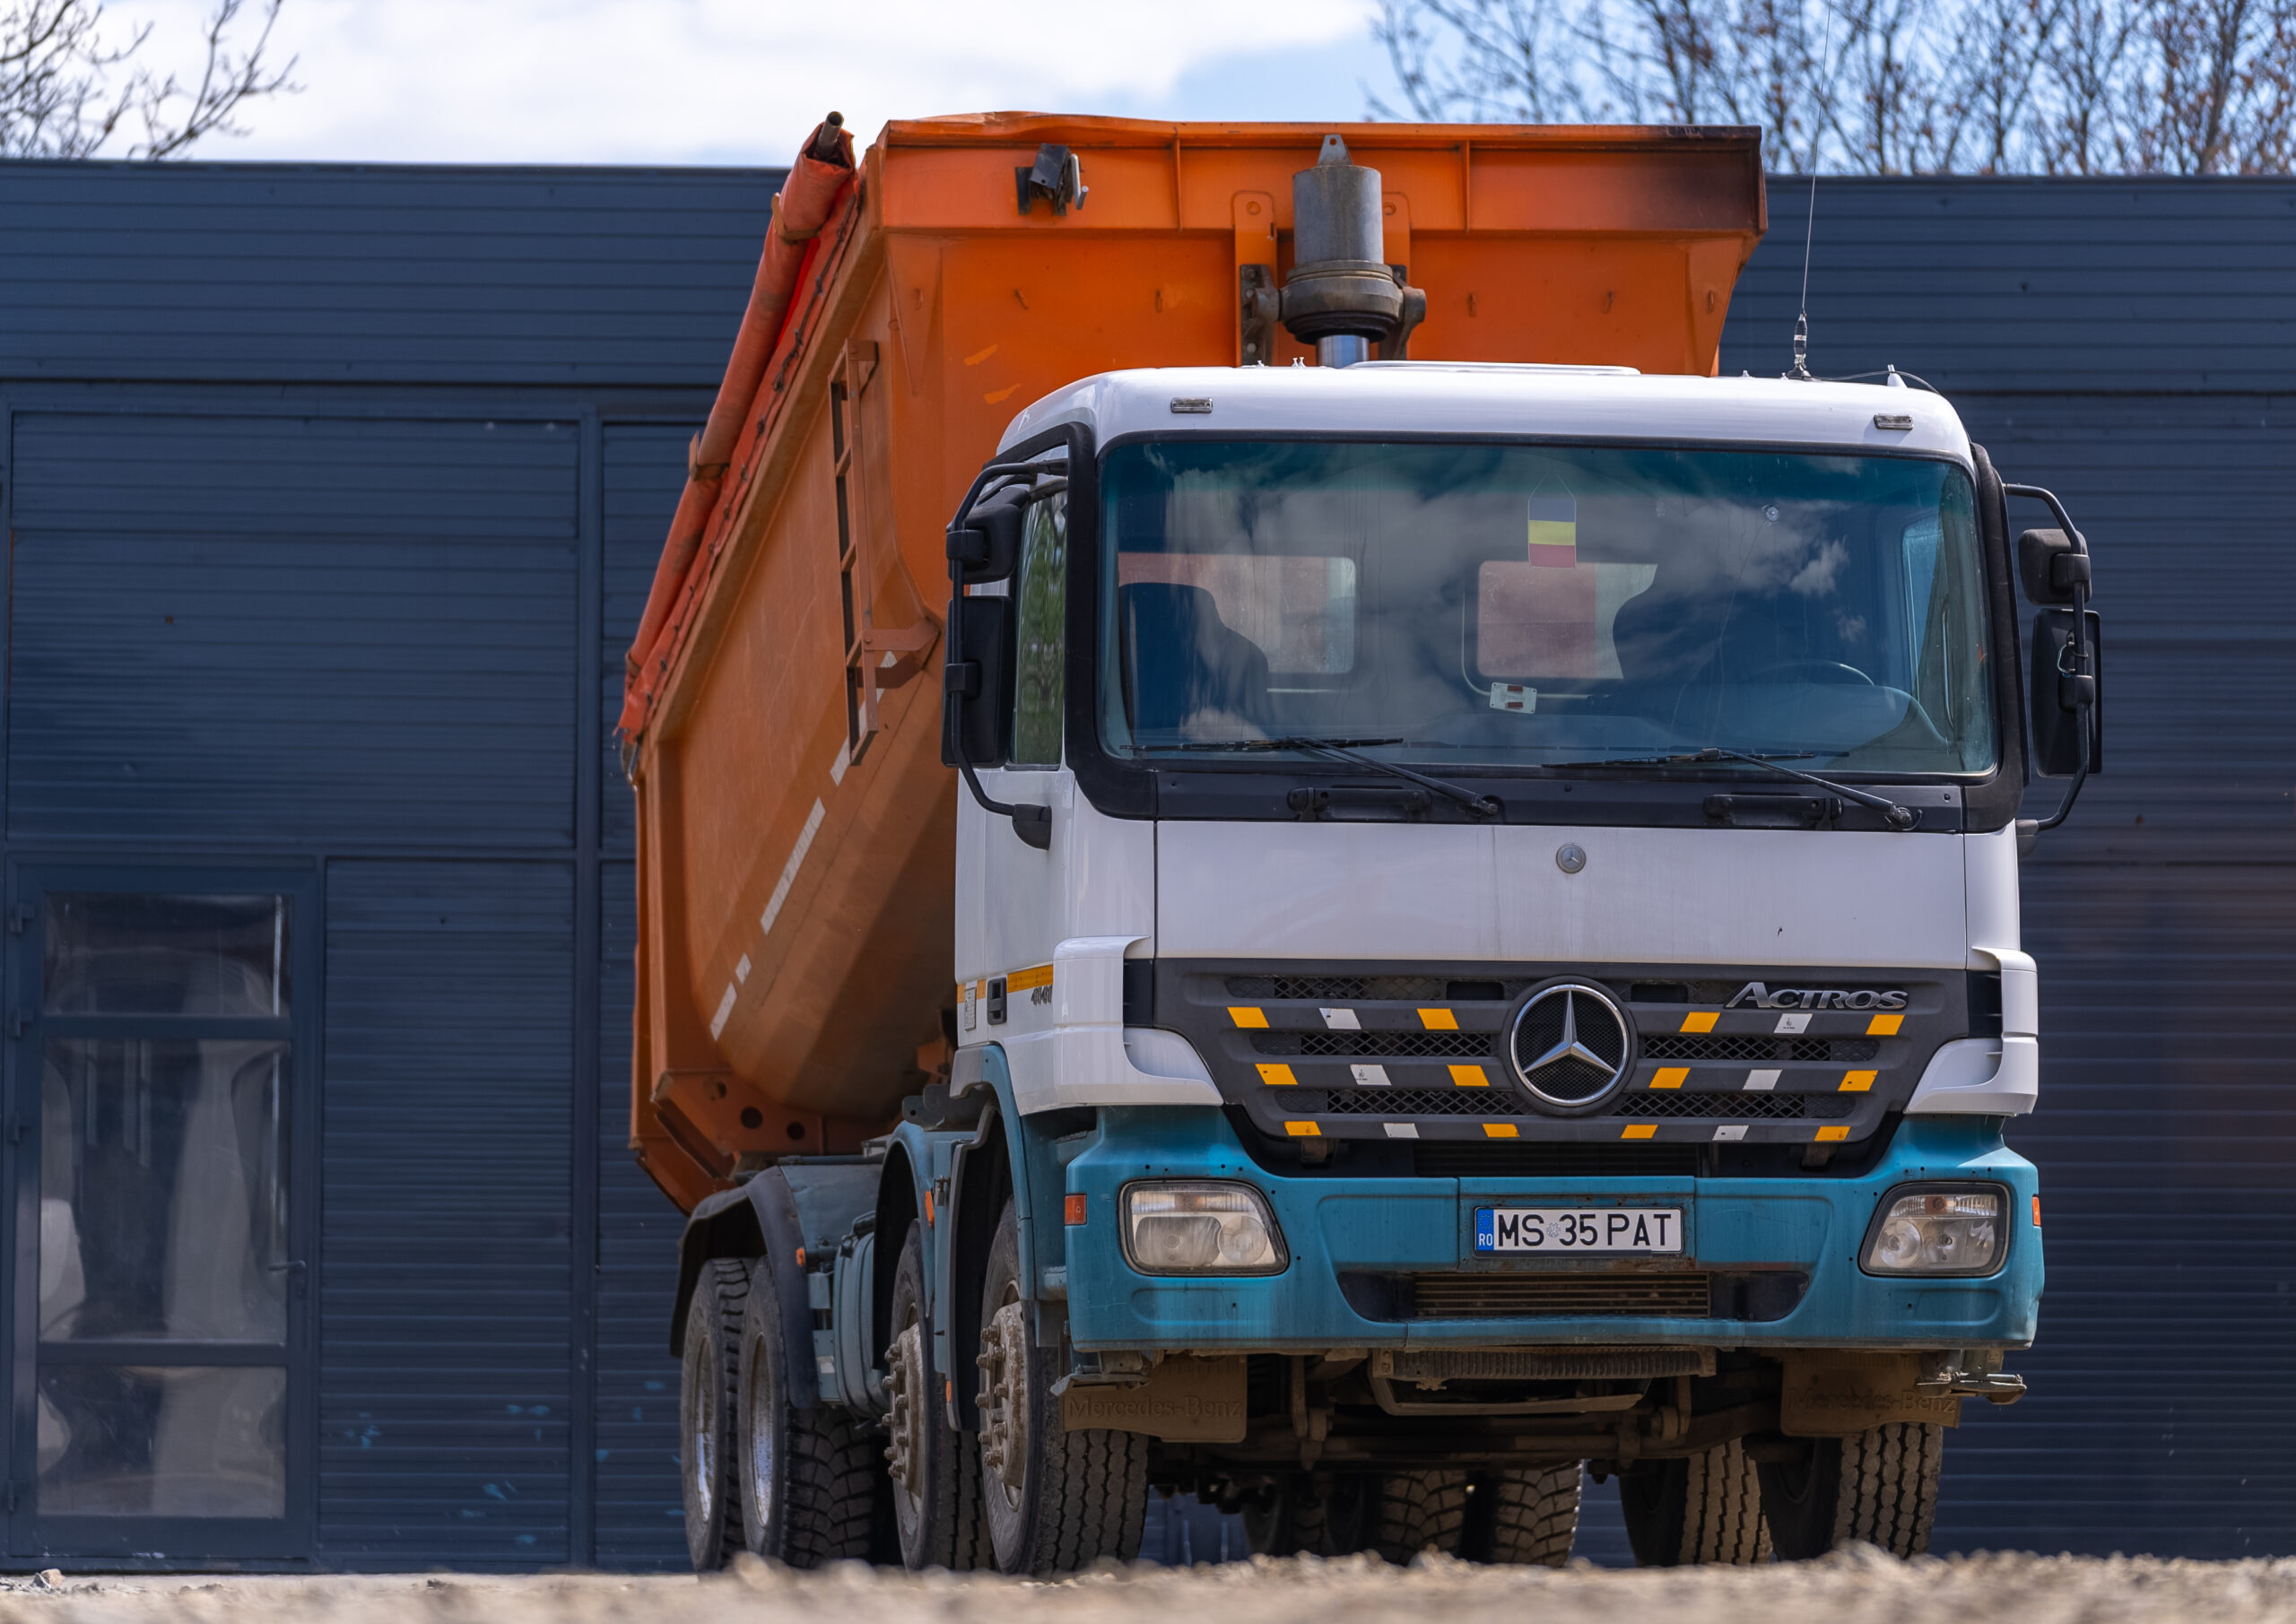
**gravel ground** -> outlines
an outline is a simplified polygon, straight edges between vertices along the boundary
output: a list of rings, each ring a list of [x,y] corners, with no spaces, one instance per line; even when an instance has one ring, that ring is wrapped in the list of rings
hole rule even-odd
[[[1901,1563],[1864,1548],[1813,1562],[1752,1569],[1601,1570],[1580,1563],[1562,1571],[1486,1568],[1435,1558],[1400,1570],[1369,1559],[1255,1560],[1213,1568],[1106,1569],[1059,1583],[1031,1583],[976,1576],[915,1575],[850,1566],[804,1576],[750,1563],[712,1580],[595,1576],[500,1578],[468,1576],[201,1579],[57,1575],[0,1582],[0,1624],[135,1624],[159,1619],[200,1624],[653,1624],[672,1611],[684,1624],[1349,1624],[1413,1617],[1463,1624],[2151,1624],[2153,1620],[2296,1624],[2296,1559],[2231,1562],[1989,1555]]]

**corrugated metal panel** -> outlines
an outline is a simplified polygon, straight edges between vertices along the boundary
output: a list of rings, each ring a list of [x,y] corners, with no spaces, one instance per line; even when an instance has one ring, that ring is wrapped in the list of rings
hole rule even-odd
[[[2287,1058],[2296,1043],[2288,986],[2296,978],[2296,868],[2204,863],[2036,866],[2025,883],[2027,943],[2041,962],[2046,1064],[2041,1112],[2015,1127],[2012,1141],[2040,1166],[2049,1272],[2036,1349],[2018,1361],[2034,1393],[2013,1410],[1977,1416],[1949,1447],[1940,1539],[1949,1548],[2010,1547],[2220,1557],[2287,1554],[2295,1525],[2296,1397],[2288,1378],[2296,1330],[2296,1114],[2287,1094]]]
[[[0,162],[0,217],[8,220],[8,251],[0,256],[0,378],[665,386],[715,388],[754,269],[780,170],[223,164],[52,163]]]
[[[566,844],[572,837],[578,436],[561,423],[363,418],[37,413],[17,418],[8,816],[11,836],[175,841],[205,838],[345,843]]]
[[[1950,392],[2286,390],[2296,379],[2296,313],[2285,269],[2296,256],[2296,182],[2282,179],[1828,179],[1820,182],[1811,242],[1812,369],[1835,377],[1898,364]],[[1774,376],[1787,369],[1802,268],[1807,182],[1772,178],[1770,232],[1740,282],[1722,348],[1722,370]]]
[[[613,860],[602,864],[602,983],[598,1142],[600,1191],[596,1374],[596,1562],[609,1568],[678,1569],[687,1565],[678,1465],[678,1366],[665,1350],[683,1216],[633,1161],[628,1147],[636,906],[632,855],[635,801],[621,773],[609,720],[602,744],[601,850]],[[698,425],[609,423],[603,433],[603,631],[600,669],[605,717],[619,712],[623,656],[647,596],[665,531],[684,481],[686,446]]]
[[[679,1569],[687,1565],[679,1475],[679,1365],[665,1350],[683,1218],[632,1160],[628,1147],[631,1021],[636,917],[633,870],[626,862],[603,864],[603,954],[598,1134],[600,1204],[596,1377],[596,1561],[605,1568]]]
[[[2007,478],[2049,486],[2065,499],[2092,544],[2108,655],[2109,772],[2083,793],[2079,811],[2039,855],[2045,863],[2296,860],[2296,724],[2285,698],[2296,686],[2296,632],[2275,610],[2296,594],[2296,552],[2287,545],[2288,516],[2296,511],[2296,397],[2122,395],[2068,397],[1962,396],[1959,409]],[[2058,789],[2038,784],[2028,803],[2054,810]],[[2039,508],[2020,504],[2013,524],[2049,523]]]
[[[625,656],[645,604],[670,521],[684,485],[688,444],[701,424],[679,425],[608,423],[604,430],[603,511],[604,558],[603,644],[600,664],[604,728],[600,848],[608,855],[626,855],[633,851],[635,798],[620,769],[613,720],[621,712]]]
[[[574,977],[571,873],[564,863],[335,862],[328,869],[323,1234],[320,1274],[320,1551],[325,1561],[456,1566],[561,1562],[568,1559],[568,1408],[571,1401],[568,1223]]]
[[[2041,1167],[2049,1272],[2037,1348],[2018,1360],[2034,1393],[2010,1411],[1975,1410],[1949,1447],[1938,1546],[2222,1556],[2286,1552],[2296,1519],[2296,1396],[2284,1378],[2296,1317],[2296,1116],[2285,1100],[2286,1055],[2295,1050],[2296,887],[2296,643],[2280,611],[2296,580],[2285,532],[2296,493],[2296,285],[2282,271],[2296,241],[2296,186],[2287,182],[2094,183],[1826,181],[1819,191],[1810,308],[1816,369],[1839,375],[1895,363],[1943,386],[2008,477],[2057,489],[2092,540],[2106,628],[2109,769],[2026,870],[2024,941],[2041,963],[2045,1060],[2041,1110],[2012,1125],[2012,1142]],[[1773,187],[1773,230],[1744,281],[1724,343],[1724,369],[1780,370],[1787,355],[1802,248],[1799,186]],[[2052,809],[2062,787],[2043,780],[2028,808]]]

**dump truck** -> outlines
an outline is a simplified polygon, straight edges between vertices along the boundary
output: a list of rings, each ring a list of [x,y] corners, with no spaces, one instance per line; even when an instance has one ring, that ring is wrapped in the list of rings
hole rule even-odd
[[[2015,1400],[2043,1277],[2038,1177],[2004,1134],[2038,1100],[2038,978],[2020,943],[2018,864],[2103,762],[2089,547],[2055,495],[2005,480],[1942,396],[1894,370],[1871,383],[1716,374],[1734,282],[1767,224],[1759,133],[1734,128],[1205,125],[1010,114],[891,123],[864,153],[832,114],[791,169],[629,660],[620,734],[639,831],[631,1149],[686,1214],[668,1342],[682,1362],[681,1463],[690,1554],[1056,1573],[1135,1552],[1152,1494],[1187,1494],[1240,1515],[1256,1550],[1561,1563],[1587,1478],[1616,1481],[1636,1558],[1648,1565],[1810,1556],[1852,1538],[1911,1555],[1928,1541],[1944,1437],[1970,1400]]]

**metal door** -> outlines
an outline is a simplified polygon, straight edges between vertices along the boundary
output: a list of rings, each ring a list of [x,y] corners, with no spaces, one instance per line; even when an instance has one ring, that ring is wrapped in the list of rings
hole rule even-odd
[[[309,873],[57,866],[18,869],[12,886],[6,1168],[11,1194],[9,1537],[13,1555],[165,1562],[172,1550],[211,1559],[292,1559],[311,1549],[308,1246],[317,973],[316,885]]]

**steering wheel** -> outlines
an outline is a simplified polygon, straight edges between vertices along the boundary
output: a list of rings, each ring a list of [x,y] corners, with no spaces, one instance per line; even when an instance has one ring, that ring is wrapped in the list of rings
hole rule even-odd
[[[1752,673],[1749,681],[1757,681],[1774,674],[1798,670],[1827,674],[1818,679],[1839,683],[1851,681],[1869,686],[1879,686],[1870,675],[1859,669],[1842,662],[1813,658],[1782,660],[1763,667]]]

